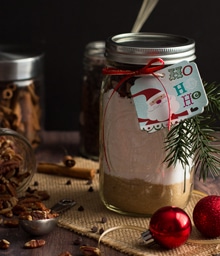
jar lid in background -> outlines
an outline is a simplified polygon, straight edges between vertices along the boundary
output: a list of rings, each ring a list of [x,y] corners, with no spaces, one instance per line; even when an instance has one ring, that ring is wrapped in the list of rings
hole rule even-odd
[[[154,33],[149,33],[141,32],[139,33],[129,33],[121,34],[110,37],[106,41],[106,48],[105,55],[108,60],[121,63],[134,64],[146,65],[149,61],[155,58],[162,58],[166,65],[174,64],[184,60],[192,61],[196,58],[195,53],[195,43],[193,39],[182,36],[174,35],[170,34]]]
[[[84,53],[84,57],[83,62],[84,66],[89,67],[93,65],[96,66],[104,65],[106,60],[104,53],[105,53],[105,41],[93,41],[91,42],[90,42],[86,45]]]
[[[105,45],[105,41],[94,41],[90,42],[86,45],[84,55],[88,57],[91,56],[103,57],[104,58]]]
[[[28,46],[22,45],[0,45],[0,81],[15,81],[31,79],[37,77],[42,73],[43,65],[43,60],[44,54]]]

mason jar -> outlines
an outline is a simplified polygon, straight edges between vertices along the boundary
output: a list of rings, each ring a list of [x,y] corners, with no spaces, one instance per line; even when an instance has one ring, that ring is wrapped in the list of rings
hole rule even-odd
[[[112,36],[106,40],[106,49],[105,54],[107,62],[107,71],[103,79],[101,95],[101,102],[100,139],[101,148],[100,159],[100,193],[101,199],[107,208],[118,213],[137,216],[151,216],[158,208],[168,205],[173,205],[183,208],[188,204],[193,186],[193,163],[190,158],[184,168],[181,163],[177,161],[177,165],[168,167],[168,164],[164,160],[166,156],[165,145],[165,140],[168,133],[168,127],[155,128],[155,132],[149,132],[140,129],[132,90],[137,83],[143,79],[147,79],[147,83],[150,90],[141,96],[148,98],[153,97],[155,102],[157,98],[159,104],[165,96],[158,93],[154,86],[157,81],[154,75],[150,72],[146,74],[139,74],[141,70],[151,63],[148,69],[156,70],[160,64],[154,60],[158,58],[163,61],[165,67],[178,63],[184,60],[192,62],[195,58],[195,44],[194,40],[183,36],[155,33],[129,33]],[[162,76],[159,69],[157,73]]]
[[[1,165],[0,172],[0,194],[1,200],[0,213],[1,215],[10,216],[12,209],[18,202],[18,198],[24,195],[26,190],[30,184],[31,181],[36,170],[36,160],[35,156],[34,151],[27,138],[13,130],[8,128],[0,128],[0,161]]]
[[[44,55],[41,51],[25,45],[0,45],[0,127],[9,128],[25,136],[29,141],[32,147],[35,148],[40,144],[41,140],[40,132],[43,125],[43,112],[42,114],[44,92],[43,87],[43,61]]]
[[[105,41],[94,41],[87,44],[85,48],[84,56],[83,61],[83,71],[82,92],[81,103],[80,126],[80,153],[85,157],[97,161],[99,160],[99,128],[100,98],[101,84],[103,76],[102,74],[102,70],[106,62],[104,54],[105,50]]]

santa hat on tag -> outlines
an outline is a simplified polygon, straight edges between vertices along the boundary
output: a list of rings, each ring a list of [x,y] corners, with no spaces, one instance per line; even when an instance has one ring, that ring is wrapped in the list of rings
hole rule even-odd
[[[160,89],[153,88],[149,88],[144,90],[143,90],[137,93],[132,95],[134,97],[141,95],[144,95],[146,97],[146,101],[150,100],[152,101],[160,96],[164,95],[164,92],[159,90]]]

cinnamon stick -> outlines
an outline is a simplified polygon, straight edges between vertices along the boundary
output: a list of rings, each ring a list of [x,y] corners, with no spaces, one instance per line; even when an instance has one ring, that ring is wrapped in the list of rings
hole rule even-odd
[[[77,166],[69,167],[64,166],[64,165],[52,163],[42,162],[40,163],[39,163],[37,167],[37,171],[41,173],[52,174],[65,176],[83,179],[93,179],[95,175],[96,171],[95,169],[78,167]]]

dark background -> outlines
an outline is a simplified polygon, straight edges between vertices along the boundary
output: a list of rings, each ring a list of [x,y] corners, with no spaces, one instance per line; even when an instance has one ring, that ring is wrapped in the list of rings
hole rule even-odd
[[[0,5],[0,43],[28,43],[42,48],[45,54],[45,66],[44,71],[45,81],[44,86],[45,96],[45,130],[75,131],[79,129],[79,120],[83,53],[85,45],[90,41],[103,40],[110,36],[122,33],[130,32],[143,0],[113,0],[109,1],[97,0],[1,0]],[[205,1],[197,0],[160,0],[156,7],[147,21],[144,25],[141,31],[146,32],[161,32],[187,36],[193,38],[196,42],[196,49],[197,61],[201,76],[207,82],[220,82],[220,34],[219,30],[220,20],[220,0]]]

